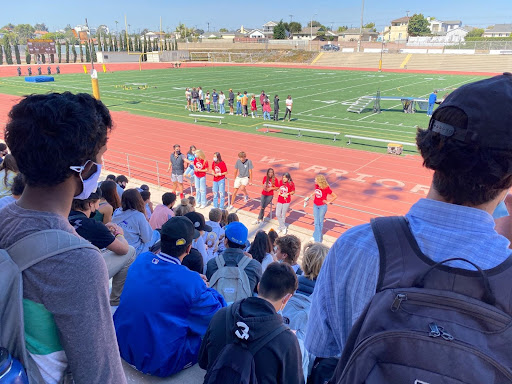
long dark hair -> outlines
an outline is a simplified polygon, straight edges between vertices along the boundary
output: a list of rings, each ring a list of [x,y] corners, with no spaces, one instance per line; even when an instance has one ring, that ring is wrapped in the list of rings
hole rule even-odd
[[[287,181],[293,183],[293,181],[291,177],[290,173],[286,172],[283,175],[283,177],[285,177],[289,180]]]
[[[197,150],[196,146],[192,145],[189,147],[189,152],[188,150],[187,155],[191,155],[195,154],[193,152],[193,147],[195,151],[196,148]]]
[[[268,168],[266,175],[267,179],[267,183],[269,179],[271,180],[272,185],[275,185],[275,172],[273,168]],[[269,173],[271,170],[273,174],[272,178],[270,178],[269,177]]]
[[[7,154],[0,165],[0,170],[5,170],[4,180],[4,184],[7,185],[9,171],[17,173],[18,172],[19,172],[15,158],[10,154]]]
[[[121,202],[122,210],[124,211],[131,210],[135,210],[140,212],[145,215],[145,205],[140,193],[137,189],[128,189],[123,192]]]
[[[215,152],[214,154],[217,158],[217,163],[218,163],[222,162],[222,158],[220,153],[219,152]]]
[[[101,183],[100,188],[102,192],[102,197],[112,206],[114,210],[121,206],[121,200],[117,192],[117,185],[114,181],[110,180],[106,180]]]
[[[250,253],[253,258],[254,259],[261,263],[265,257],[267,253],[271,253],[272,249],[271,243],[268,234],[263,231],[259,231],[256,235],[250,247]]]

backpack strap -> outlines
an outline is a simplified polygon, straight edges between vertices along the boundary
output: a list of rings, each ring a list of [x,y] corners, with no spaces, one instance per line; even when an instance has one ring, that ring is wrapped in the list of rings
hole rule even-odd
[[[70,216],[68,217],[68,221],[78,219],[83,218],[85,217],[81,214],[77,215]],[[86,216],[85,216],[86,218],[88,217]]]
[[[225,266],[225,261],[222,255],[222,253],[215,258],[218,269],[219,270],[223,267]]]
[[[53,256],[77,249],[83,248],[98,249],[88,241],[63,230],[50,229],[33,233],[19,240],[7,249],[8,254],[17,265],[21,272],[44,260]],[[26,252],[28,248],[31,252]]]
[[[245,255],[244,255],[242,259],[237,263],[237,267],[239,268],[241,272],[245,272],[245,269],[248,265],[252,259]]]
[[[253,356],[263,347],[276,337],[285,331],[289,329],[286,325],[282,324],[281,325],[265,336],[259,340],[249,345],[248,349],[249,349]]]

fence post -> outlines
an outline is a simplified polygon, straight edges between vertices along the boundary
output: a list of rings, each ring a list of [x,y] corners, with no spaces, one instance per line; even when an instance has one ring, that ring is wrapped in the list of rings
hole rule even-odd
[[[157,177],[157,183],[159,187],[161,186],[160,181],[160,176],[159,171],[158,160],[155,160],[156,165]]]
[[[129,156],[130,155],[126,154],[126,160],[127,164],[128,176],[131,177],[131,174],[129,160]]]

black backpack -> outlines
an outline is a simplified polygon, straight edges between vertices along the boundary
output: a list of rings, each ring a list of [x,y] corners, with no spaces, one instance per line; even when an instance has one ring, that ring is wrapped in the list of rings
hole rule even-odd
[[[242,322],[238,322],[235,329],[234,319],[234,315],[237,309],[240,305],[240,302],[235,302],[231,307],[231,311],[226,311],[227,317],[226,321],[228,337],[230,341],[230,335],[233,331],[236,337],[234,342],[228,344],[223,348],[212,366],[208,371],[204,380],[204,384],[257,384],[254,356],[260,349],[277,336],[289,328],[283,324],[278,327],[256,342],[252,343],[249,339],[248,326]]]
[[[512,257],[500,265],[485,271],[466,259],[455,258],[436,263],[421,252],[405,218],[401,217],[386,217],[372,220],[371,225],[379,249],[380,269],[377,292],[352,329],[333,377],[330,382],[338,384],[360,383],[373,384],[382,383],[451,384],[512,383],[512,283]],[[459,260],[472,264],[477,270],[468,270],[445,265],[448,261]],[[493,292],[500,293],[497,298]]]

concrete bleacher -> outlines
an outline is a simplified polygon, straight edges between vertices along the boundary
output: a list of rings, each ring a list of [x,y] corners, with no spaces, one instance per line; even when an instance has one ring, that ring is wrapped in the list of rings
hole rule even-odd
[[[405,69],[413,70],[449,71],[458,72],[486,72],[499,73],[507,71],[512,71],[512,55],[480,55],[436,54],[419,54],[412,54],[406,64]],[[318,66],[347,67],[345,68],[378,68],[380,57],[380,53],[357,53],[329,52],[321,56],[314,64]],[[400,68],[409,54],[399,54],[385,53],[383,56],[383,69],[404,69]]]

